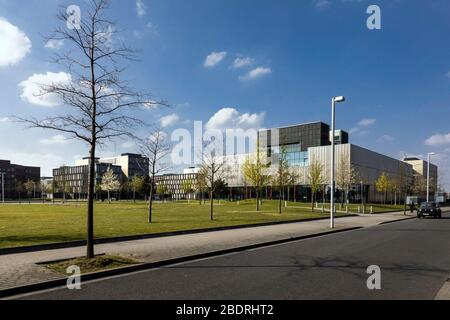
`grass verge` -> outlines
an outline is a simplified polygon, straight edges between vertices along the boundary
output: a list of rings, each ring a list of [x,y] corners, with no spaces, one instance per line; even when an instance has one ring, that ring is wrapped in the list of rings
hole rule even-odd
[[[95,272],[113,269],[138,264],[139,262],[126,258],[118,256],[106,255],[99,255],[92,259],[82,258],[78,258],[43,264],[45,266],[49,269],[65,275],[67,275],[67,269],[72,266],[76,266],[80,268],[82,274],[90,273]]]

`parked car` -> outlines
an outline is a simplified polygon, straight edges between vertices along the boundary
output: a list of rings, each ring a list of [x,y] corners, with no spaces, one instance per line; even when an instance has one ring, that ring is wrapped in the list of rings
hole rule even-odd
[[[441,218],[442,212],[440,206],[435,202],[425,202],[423,203],[422,203],[417,211],[417,216],[419,219],[428,216],[435,218]]]

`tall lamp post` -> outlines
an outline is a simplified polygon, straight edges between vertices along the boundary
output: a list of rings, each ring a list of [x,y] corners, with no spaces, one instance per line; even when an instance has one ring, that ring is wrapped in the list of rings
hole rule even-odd
[[[433,152],[429,152],[431,153],[428,153],[427,171],[427,194],[426,201],[429,202],[430,186],[430,166],[431,156],[436,154]]]
[[[332,135],[331,142],[332,145],[331,150],[331,182],[330,184],[331,188],[330,211],[331,212],[330,217],[330,228],[334,230],[335,224],[334,225],[335,203],[334,199],[335,195],[335,107],[336,103],[340,103],[345,102],[345,96],[339,96],[332,98],[332,125],[331,132],[332,130],[331,137]]]

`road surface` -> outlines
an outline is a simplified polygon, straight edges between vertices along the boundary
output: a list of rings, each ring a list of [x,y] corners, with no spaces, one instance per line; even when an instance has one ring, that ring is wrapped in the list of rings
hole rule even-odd
[[[433,299],[450,275],[450,215],[446,212],[441,220],[429,219],[414,219],[368,228],[262,248],[125,275],[84,283],[80,291],[71,291],[61,288],[21,297],[21,299],[168,299],[194,300],[223,299],[254,299],[258,300],[273,299]],[[381,290],[368,290],[366,282],[369,276],[366,272],[369,265],[378,265],[381,269]]]

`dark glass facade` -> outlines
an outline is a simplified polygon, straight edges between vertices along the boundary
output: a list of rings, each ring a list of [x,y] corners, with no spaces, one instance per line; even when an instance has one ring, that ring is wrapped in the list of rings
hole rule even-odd
[[[62,167],[53,170],[54,183],[55,191],[54,189],[55,194],[59,196],[64,193],[81,195],[83,197],[87,195],[88,191],[89,165],[83,165],[81,166]],[[95,168],[96,182],[97,185],[102,182],[100,181],[109,168],[110,168],[121,181],[123,178],[122,167],[104,163],[97,163]]]
[[[34,167],[24,166],[13,164],[9,161],[5,160],[0,160],[0,173],[4,173],[5,199],[16,199],[27,194],[24,187],[24,183],[30,180],[36,183],[36,190],[40,189],[39,188],[40,176],[40,167]],[[0,176],[0,193],[1,191],[1,174]]]
[[[274,128],[275,129],[262,130],[258,133],[259,145],[262,148],[267,149],[268,155],[269,157],[275,154],[279,154],[283,153],[287,161],[292,165],[305,166],[309,166],[308,157],[308,149],[312,147],[324,146],[331,145],[330,136],[330,126],[322,122],[313,122],[315,123],[310,123],[286,127]],[[338,143],[344,144],[348,143],[348,133],[342,130]]]

